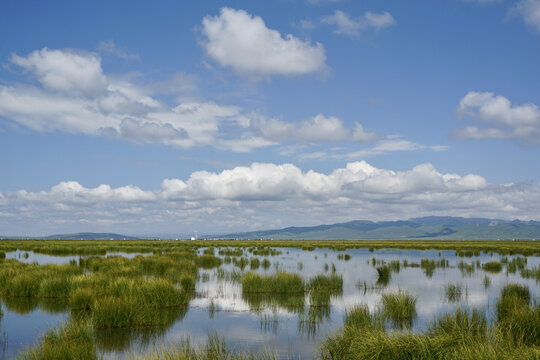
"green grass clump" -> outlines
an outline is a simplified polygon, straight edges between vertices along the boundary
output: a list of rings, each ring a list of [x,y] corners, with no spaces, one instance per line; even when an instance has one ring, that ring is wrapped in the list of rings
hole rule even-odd
[[[74,322],[70,322],[56,329],[49,330],[43,337],[41,343],[20,353],[17,358],[21,360],[93,360],[98,358],[94,340],[93,332],[91,326],[85,323]]]
[[[487,272],[494,273],[499,273],[502,269],[502,265],[500,262],[496,261],[491,261],[482,265],[482,269]]]
[[[513,283],[512,283],[505,285],[505,286],[501,291],[501,297],[516,297],[526,302],[530,302],[531,297],[529,288],[527,286]]]
[[[72,286],[70,278],[64,277],[59,278],[45,279],[41,282],[37,296],[47,298],[67,297],[70,295]]]
[[[259,268],[260,266],[260,260],[258,258],[253,257],[250,261],[250,268],[251,270],[255,270]]]
[[[485,313],[479,310],[473,310],[470,314],[468,311],[461,309],[457,309],[454,314],[444,314],[438,317],[429,327],[427,332],[430,336],[434,337],[438,336],[452,338],[456,342],[461,343],[470,339],[485,339],[487,335],[487,330],[488,328]]]
[[[395,326],[400,328],[407,327],[411,327],[416,315],[416,304],[417,298],[407,292],[401,291],[393,293],[387,293],[382,295],[382,312],[385,318],[389,319]]]
[[[383,286],[387,286],[389,284],[391,277],[391,270],[387,265],[383,265],[376,268],[377,274],[378,276],[377,281],[377,285]]]
[[[215,255],[215,249],[212,247],[209,248],[205,249],[204,248],[203,253],[205,255]]]
[[[470,313],[464,310],[459,309],[453,314],[442,315],[432,322],[428,329],[422,333],[402,332],[388,332],[381,326],[376,316],[371,316],[364,306],[354,313],[349,320],[345,319],[345,325],[342,331],[329,337],[321,344],[319,356],[320,360],[353,360],[369,359],[376,360],[409,360],[416,359],[437,360],[516,359],[538,359],[540,355],[538,332],[531,328],[540,326],[540,321],[530,313],[537,310],[526,309],[531,319],[528,324],[527,331],[533,331],[531,336],[525,337],[521,334],[512,333],[507,324],[498,323],[488,326],[484,312],[474,310]]]
[[[497,302],[497,317],[499,321],[507,320],[522,309],[528,307],[530,302],[530,291],[528,287],[523,285],[511,283],[505,286],[501,291],[501,298]]]
[[[382,317],[377,314],[376,315],[372,315],[367,305],[363,304],[361,305],[357,305],[351,309],[346,311],[344,319],[344,325],[351,328],[360,329],[384,330],[384,321],[382,321]]]
[[[305,289],[305,285],[302,279],[299,275],[290,273],[281,272],[273,275],[261,275],[253,273],[246,273],[242,278],[242,293],[303,293]]]
[[[222,264],[222,260],[219,258],[213,255],[206,255],[208,254],[200,256],[195,261],[198,266],[201,267],[205,269],[211,269],[217,267],[218,267]]]
[[[269,268],[271,265],[270,261],[269,260],[265,258],[262,262],[261,265],[265,270]]]
[[[243,271],[249,263],[249,260],[245,257],[241,257],[239,258],[235,258],[233,261],[234,265],[241,269]]]
[[[341,291],[343,288],[343,279],[342,275],[338,274],[325,275],[321,274],[310,279],[308,283],[307,282],[307,287],[310,291],[314,292],[321,291]]]

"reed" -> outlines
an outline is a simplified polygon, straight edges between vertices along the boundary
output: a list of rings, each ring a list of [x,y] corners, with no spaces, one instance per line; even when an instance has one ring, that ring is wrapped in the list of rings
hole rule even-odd
[[[494,273],[499,273],[502,269],[502,265],[500,262],[496,261],[491,261],[486,263],[485,262],[482,266],[482,269],[487,272]]]
[[[382,295],[382,312],[385,317],[392,322],[394,326],[401,328],[405,327],[410,328],[416,316],[416,304],[417,298],[409,293],[404,291],[400,291],[393,293],[387,293]]]
[[[18,355],[18,360],[93,360],[99,358],[96,350],[93,331],[90,325],[85,323],[70,322],[58,328],[49,330],[43,337],[40,344],[27,349]]]
[[[253,273],[246,273],[242,278],[242,292],[249,293],[303,293],[305,289],[305,285],[301,277],[296,274],[280,272],[273,275],[261,275]]]
[[[445,284],[444,290],[445,292],[445,296],[448,302],[456,302],[460,301],[463,293],[462,285],[460,284],[454,284],[450,283],[446,285]]]
[[[341,274],[337,274],[333,273],[335,274],[327,275],[321,274],[311,278],[307,284],[307,289],[313,292],[322,291],[337,291],[335,290],[341,291],[343,288],[343,278]]]
[[[200,267],[201,267],[205,269],[211,269],[217,267],[219,267],[222,263],[222,259],[219,258],[213,255],[202,255],[197,258],[195,262]]]
[[[250,259],[250,268],[251,270],[255,270],[259,268],[260,266],[260,260],[258,258],[254,257]]]
[[[386,265],[384,265],[376,268],[376,269],[378,276],[377,281],[377,285],[385,286],[389,284],[391,277],[391,272],[390,268]]]

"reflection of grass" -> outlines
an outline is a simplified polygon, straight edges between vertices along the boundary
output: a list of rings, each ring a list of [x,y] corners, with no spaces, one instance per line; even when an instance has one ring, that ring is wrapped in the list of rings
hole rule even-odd
[[[159,360],[163,359],[170,360],[178,359],[179,360],[212,360],[273,360],[278,359],[276,355],[267,350],[264,352],[256,354],[251,352],[243,351],[239,347],[229,348],[226,343],[224,338],[220,337],[215,333],[209,335],[205,346],[193,346],[189,339],[181,341],[179,345],[166,349],[162,349],[155,352],[153,354],[133,357],[134,360]]]
[[[22,360],[45,360],[56,359],[61,360],[65,359],[90,360],[97,359],[97,352],[94,342],[95,342],[92,330],[90,326],[84,323],[71,322],[59,328],[50,330],[43,336],[42,342],[38,345],[23,352],[18,358]]]
[[[341,291],[343,287],[343,279],[342,275],[335,274],[328,275],[324,275],[320,274],[310,279],[306,287],[313,292],[324,291],[337,290]]]
[[[247,273],[242,278],[242,289],[243,293],[304,293],[304,283],[301,277],[297,274],[294,274],[281,272],[273,275],[261,275],[253,273]]]
[[[391,272],[390,268],[386,265],[384,265],[376,268],[376,269],[378,276],[377,281],[377,285],[382,286],[386,286],[389,284],[391,277]]]
[[[260,260],[258,258],[254,257],[250,259],[250,268],[251,270],[255,270],[259,268],[260,266]]]
[[[265,258],[264,260],[263,258],[262,264],[261,264],[263,268],[263,269],[268,270],[266,269],[270,268],[271,264],[269,260]]]
[[[251,307],[249,308],[255,311],[260,311],[266,308],[273,310],[281,308],[294,313],[300,313],[304,311],[305,303],[305,298],[304,294],[262,293],[242,293],[242,299]]]
[[[387,293],[382,295],[382,309],[384,316],[392,322],[395,326],[400,328],[407,327],[411,327],[414,319],[416,316],[416,299],[417,298],[406,292],[401,291],[394,293]]]
[[[446,299],[450,302],[457,302],[461,299],[463,291],[462,290],[462,285],[460,284],[454,284],[450,283],[444,286]]]
[[[463,276],[470,276],[475,273],[475,265],[466,263],[467,262],[460,261],[458,264],[458,268]]]
[[[365,305],[347,312],[344,328],[337,334],[328,337],[321,346],[319,356],[321,360],[341,359],[345,360],[368,359],[380,360],[387,359],[465,359],[469,360],[480,359],[537,359],[540,355],[540,306],[532,307],[528,304],[522,303],[503,318],[488,326],[484,312],[476,310],[470,312],[459,309],[452,314],[440,315],[423,333],[401,332],[387,332],[377,314],[372,315]],[[523,291],[515,289],[507,290],[508,293],[525,295]]]
[[[200,267],[204,268],[205,269],[209,269],[217,267],[221,265],[223,261],[219,258],[213,255],[204,254],[196,259],[196,264]]]

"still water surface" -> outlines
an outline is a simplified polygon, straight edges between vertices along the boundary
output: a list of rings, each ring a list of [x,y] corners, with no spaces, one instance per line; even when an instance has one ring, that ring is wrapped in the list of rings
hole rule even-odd
[[[98,348],[105,359],[120,359],[130,354],[148,352],[175,344],[187,338],[193,343],[204,344],[209,334],[218,333],[233,347],[257,351],[272,350],[281,358],[308,359],[313,357],[321,340],[342,327],[345,311],[357,304],[367,304],[373,311],[380,307],[381,293],[405,290],[417,296],[417,315],[412,330],[421,331],[439,314],[454,311],[457,307],[484,309],[489,320],[493,318],[495,304],[502,287],[511,281],[529,286],[533,298],[540,299],[540,285],[533,279],[521,279],[519,272],[508,274],[505,268],[498,274],[488,273],[477,267],[473,272],[458,268],[459,263],[475,264],[502,259],[498,254],[483,254],[469,258],[457,257],[454,251],[382,250],[354,249],[338,252],[327,249],[308,251],[292,248],[278,248],[280,255],[264,257],[257,256],[261,261],[266,258],[271,262],[271,267],[251,270],[249,264],[242,270],[233,264],[223,264],[219,270],[200,270],[194,298],[186,308],[164,310],[168,324],[155,329],[140,331],[121,329],[98,331]],[[287,306],[285,299],[272,299],[243,296],[240,282],[222,275],[233,272],[250,271],[269,274],[281,271],[297,273],[307,280],[318,274],[330,274],[334,265],[336,273],[343,275],[343,292],[331,295],[329,307],[310,307],[310,295],[305,294],[303,309]],[[17,301],[3,301],[4,316],[0,319],[0,359],[13,359],[22,349],[39,341],[41,334],[65,321],[69,315],[65,303],[57,300],[41,301]],[[406,260],[410,263],[420,263],[421,259],[448,260],[449,267],[435,269],[432,274],[418,267],[401,267],[400,271],[393,273],[388,284],[376,284],[377,272],[371,261],[374,257],[378,263]],[[79,256],[53,256],[16,251],[5,255],[23,262],[43,264],[51,263],[60,264],[79,260]],[[444,288],[449,283],[462,285],[463,293],[459,299],[447,300]],[[531,256],[526,259],[528,269],[540,265],[540,258]],[[109,255],[133,257],[141,254],[114,253]],[[339,254],[350,254],[350,261],[338,258]],[[246,258],[253,255],[244,250]],[[486,276],[490,283],[486,287]]]

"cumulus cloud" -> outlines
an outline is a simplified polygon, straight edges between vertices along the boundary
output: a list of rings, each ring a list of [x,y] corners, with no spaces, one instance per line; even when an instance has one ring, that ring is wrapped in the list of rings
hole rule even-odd
[[[105,136],[129,140],[138,143],[152,143],[187,148],[198,146],[210,146],[223,150],[238,152],[249,152],[256,148],[271,146],[284,141],[314,144],[335,141],[369,142],[381,137],[374,132],[366,131],[358,121],[350,128],[339,118],[320,114],[300,122],[289,122],[267,117],[255,112],[249,112],[240,107],[202,100],[184,100],[172,106],[159,100],[157,94],[186,93],[196,89],[196,79],[183,73],[175,74],[169,81],[139,85],[126,76],[110,76],[103,71],[99,54],[70,50],[53,50],[45,48],[25,56],[13,55],[11,61],[37,80],[40,85],[15,83],[11,85],[0,85],[0,118],[39,132],[62,132],[95,136]]]
[[[165,179],[157,190],[144,190],[132,185],[115,188],[105,184],[90,189],[74,181],[62,182],[48,191],[30,192],[24,190],[0,194],[0,224],[3,231],[15,234],[72,231],[80,231],[84,224],[96,229],[130,232],[149,231],[188,232],[194,229],[206,232],[253,229],[254,223],[259,228],[305,224],[327,223],[349,219],[401,219],[412,213],[419,216],[428,214],[536,219],[540,219],[540,183],[490,184],[481,176],[474,174],[463,175],[439,172],[432,164],[424,163],[406,171],[395,171],[375,167],[363,161],[349,163],[344,167],[325,173],[312,170],[305,171],[292,164],[255,163],[248,166],[239,166],[219,172],[198,171],[193,173],[186,179]],[[33,229],[27,228],[30,223],[35,224]]]
[[[387,12],[378,13],[370,12],[365,12],[364,15],[357,18],[353,18],[348,14],[339,10],[335,10],[333,14],[323,18],[321,22],[335,26],[334,33],[343,35],[354,36],[359,36],[362,30],[373,29],[378,30],[392,26],[396,23],[392,15]]]
[[[540,31],[540,0],[520,0],[514,8],[514,11],[522,17],[526,24],[532,27],[538,31]]]
[[[258,134],[267,139],[276,141],[283,140],[294,140],[308,143],[312,142],[316,143],[338,141],[350,141],[367,142],[375,140],[379,137],[375,132],[367,132],[360,123],[356,122],[354,129],[350,129],[345,126],[342,120],[334,116],[327,117],[321,114],[319,114],[311,118],[297,123],[292,123],[273,118],[268,118],[260,116],[252,119],[250,125],[253,131]]]
[[[25,56],[13,55],[11,61],[37,80],[41,86],[24,84],[0,85],[0,117],[37,131],[51,132],[58,131],[96,136],[111,136],[142,143],[155,143],[186,148],[197,146],[218,146],[222,149],[231,143],[230,150],[240,149],[244,152],[259,146],[268,146],[269,142],[244,141],[245,137],[234,139],[225,137],[221,128],[232,125],[243,129],[246,120],[241,107],[217,104],[211,101],[188,101],[170,106],[153,97],[153,92],[186,91],[187,80],[193,80],[183,75],[176,75],[169,83],[140,86],[125,78],[108,76],[104,72],[101,66],[101,59],[98,54],[71,50],[53,50],[45,48]]]
[[[92,96],[104,92],[107,84],[106,78],[101,67],[101,59],[95,54],[78,52],[66,50],[51,50],[46,48],[35,51],[24,57],[13,54],[11,58],[11,62],[36,76],[39,82],[49,89],[66,93],[75,93],[83,95]]]
[[[475,92],[471,91],[461,100],[457,109],[458,116],[462,118],[469,118],[471,121],[481,123],[483,127],[469,126],[456,130],[453,135],[458,138],[465,139],[477,139],[496,138],[515,139],[526,145],[536,145],[540,144],[540,110],[536,104],[530,103],[518,105],[513,105],[506,97],[488,92]]]
[[[324,47],[319,43],[313,44],[299,39],[290,34],[284,36],[276,30],[268,28],[261,17],[252,15],[244,11],[223,7],[218,16],[205,16],[202,21],[202,31],[203,39],[201,43],[209,56],[220,65],[229,67],[239,74],[251,77],[262,77],[274,75],[300,75],[321,71],[325,66],[326,57]]]

